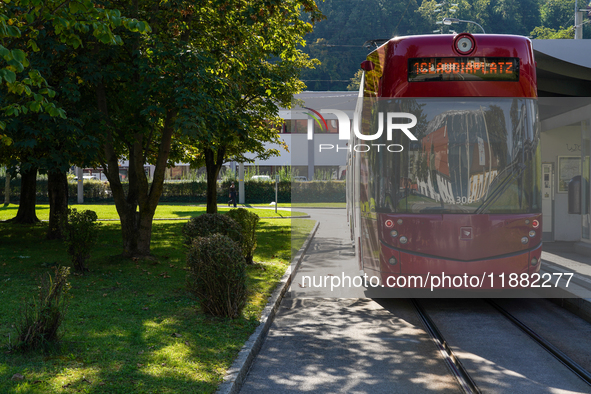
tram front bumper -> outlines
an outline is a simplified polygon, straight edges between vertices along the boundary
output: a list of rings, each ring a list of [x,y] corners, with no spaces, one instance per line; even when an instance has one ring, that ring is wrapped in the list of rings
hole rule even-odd
[[[474,261],[466,261],[446,259],[415,254],[403,251],[386,248],[382,248],[381,264],[382,268],[380,274],[381,283],[384,287],[411,288],[470,289],[510,289],[530,287],[532,282],[539,276],[542,246],[541,244],[531,250],[504,256]],[[392,258],[396,259],[396,265],[391,264]]]

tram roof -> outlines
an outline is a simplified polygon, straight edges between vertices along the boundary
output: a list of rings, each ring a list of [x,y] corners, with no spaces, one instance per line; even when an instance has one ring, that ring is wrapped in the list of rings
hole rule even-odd
[[[534,57],[537,63],[536,69],[539,97],[591,97],[591,39],[553,39],[549,40],[543,39],[533,39],[532,43],[534,51]],[[433,37],[433,35],[425,35],[419,37]]]

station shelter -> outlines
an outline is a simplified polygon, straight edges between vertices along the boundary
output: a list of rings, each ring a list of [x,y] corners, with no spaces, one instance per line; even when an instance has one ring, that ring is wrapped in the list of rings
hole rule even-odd
[[[539,114],[541,129],[543,238],[544,242],[553,241],[576,241],[575,247],[580,251],[591,250],[591,218],[588,201],[591,190],[589,185],[591,141],[591,40],[532,40],[537,69]],[[572,204],[569,211],[569,183],[578,176],[582,176],[580,202],[580,210],[573,209]]]

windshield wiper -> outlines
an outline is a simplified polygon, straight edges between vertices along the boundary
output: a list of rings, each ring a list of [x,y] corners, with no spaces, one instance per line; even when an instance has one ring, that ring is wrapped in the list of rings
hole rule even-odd
[[[510,184],[514,180],[523,174],[524,170],[526,169],[526,165],[521,162],[515,164],[511,173],[499,183],[488,197],[474,212],[474,213],[478,214],[482,213],[486,209],[495,201],[500,197]]]

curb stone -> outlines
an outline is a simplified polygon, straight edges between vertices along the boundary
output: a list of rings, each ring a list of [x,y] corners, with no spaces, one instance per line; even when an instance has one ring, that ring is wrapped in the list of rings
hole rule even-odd
[[[321,222],[316,222],[314,227],[290,264],[270,298],[262,313],[259,325],[246,342],[224,377],[224,381],[219,387],[215,394],[234,394],[239,392],[244,382],[250,368],[264,341],[264,339],[273,321],[277,310],[294,277],[313,238]]]

